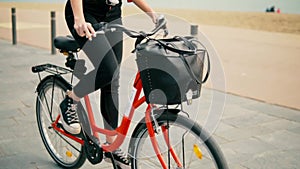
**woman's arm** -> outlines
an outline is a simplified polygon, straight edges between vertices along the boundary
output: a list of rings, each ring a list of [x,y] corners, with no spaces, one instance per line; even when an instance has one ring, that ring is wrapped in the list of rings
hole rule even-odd
[[[152,20],[155,24],[156,22],[157,17],[154,10],[147,4],[145,0],[132,0],[132,2],[135,2],[133,3],[143,11],[148,14],[148,15]]]
[[[70,0],[73,12],[74,18],[74,28],[79,36],[83,37],[84,36],[90,40],[93,38],[91,37],[95,35],[95,31],[92,26],[91,24],[86,22],[84,17],[83,10],[82,0]]]

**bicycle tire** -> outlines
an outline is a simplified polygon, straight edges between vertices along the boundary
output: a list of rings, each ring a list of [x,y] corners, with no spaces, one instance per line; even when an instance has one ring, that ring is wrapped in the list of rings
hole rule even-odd
[[[185,164],[181,168],[197,169],[200,168],[209,168],[226,169],[228,168],[227,163],[223,154],[215,140],[201,126],[190,119],[184,116],[180,115],[175,111],[165,110],[164,112],[156,115],[157,124],[160,126],[164,126],[168,124],[168,128],[170,141],[172,146],[179,157],[182,164]],[[163,168],[154,152],[148,135],[148,131],[144,119],[142,119],[135,129],[132,135],[130,142],[128,151],[131,158],[131,169],[156,168]],[[169,168],[180,168],[176,164],[169,152],[168,147],[163,137],[156,133],[156,137],[158,141],[160,149]],[[200,145],[203,156],[201,160],[197,157],[193,148],[191,147],[196,144],[199,148]],[[183,134],[182,139],[174,140],[181,134]],[[183,153],[177,153],[182,150],[185,151]],[[191,144],[189,143],[195,140],[195,143]],[[205,148],[205,151],[202,150]],[[184,150],[182,148],[184,146]],[[158,140],[163,139],[160,141]]]
[[[60,110],[59,108],[59,104],[65,96],[66,90],[70,88],[70,85],[60,76],[51,75],[46,77],[42,80],[38,86],[37,90],[36,111],[36,115],[38,127],[41,137],[46,149],[54,161],[60,166],[64,168],[80,168],[84,163],[86,159],[86,154],[83,146],[61,134],[56,131],[51,127],[51,123],[54,122]]]

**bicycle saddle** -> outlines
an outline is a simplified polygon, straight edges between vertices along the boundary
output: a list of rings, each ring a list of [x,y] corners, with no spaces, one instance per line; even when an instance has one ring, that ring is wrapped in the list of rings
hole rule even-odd
[[[58,49],[63,51],[72,52],[78,52],[80,49],[80,47],[72,36],[57,36],[59,37],[55,37],[54,42],[54,46]]]

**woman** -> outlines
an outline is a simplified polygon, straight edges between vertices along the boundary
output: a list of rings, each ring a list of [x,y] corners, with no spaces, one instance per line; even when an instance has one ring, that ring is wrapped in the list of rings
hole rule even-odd
[[[116,32],[112,33],[106,33],[105,36],[111,47],[109,51],[100,59],[102,63],[95,63],[94,60],[97,60],[97,56],[92,56],[96,54],[90,51],[91,55],[87,54],[92,63],[94,64],[95,70],[90,72],[81,78],[72,91],[68,91],[65,100],[60,104],[61,114],[63,118],[62,122],[64,129],[73,134],[77,134],[80,133],[81,129],[76,111],[76,106],[82,97],[96,90],[101,89],[101,95],[100,102],[101,111],[104,121],[104,128],[112,130],[118,127],[118,97],[119,77],[118,68],[122,59],[122,50],[123,44],[122,39],[123,37],[121,32]],[[92,41],[94,36],[96,36],[95,31],[92,25],[101,22],[116,22],[121,24],[121,7],[122,3],[121,0],[68,0],[65,9],[65,18],[68,26],[73,36],[86,53],[90,53],[84,50],[84,45],[88,39]],[[154,23],[156,22],[156,16],[152,8],[143,0],[130,0],[143,11],[147,13]],[[128,168],[129,162],[120,149],[112,153],[117,164],[122,168]],[[106,136],[107,145],[113,142],[115,138],[114,136]],[[106,153],[106,157],[111,157],[110,153]]]

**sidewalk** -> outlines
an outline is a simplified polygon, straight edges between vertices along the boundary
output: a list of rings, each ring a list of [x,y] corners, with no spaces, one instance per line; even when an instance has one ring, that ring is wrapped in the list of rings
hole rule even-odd
[[[226,99],[224,113],[214,136],[219,144],[220,144],[231,169],[264,169],[268,168],[273,169],[295,169],[300,167],[300,111],[294,110],[265,103],[233,95],[226,94]],[[50,157],[46,151],[41,141],[37,127],[35,116],[35,87],[38,82],[37,76],[31,73],[31,66],[49,62],[64,65],[64,59],[59,55],[50,55],[50,51],[36,48],[20,44],[13,46],[9,41],[0,40],[0,128],[0,169],[30,169],[34,168],[45,169],[59,168]],[[102,168],[101,164],[93,166],[87,161],[82,168]],[[207,98],[212,91],[204,88],[202,92],[203,98]],[[203,107],[209,107],[210,102],[203,102]]]

